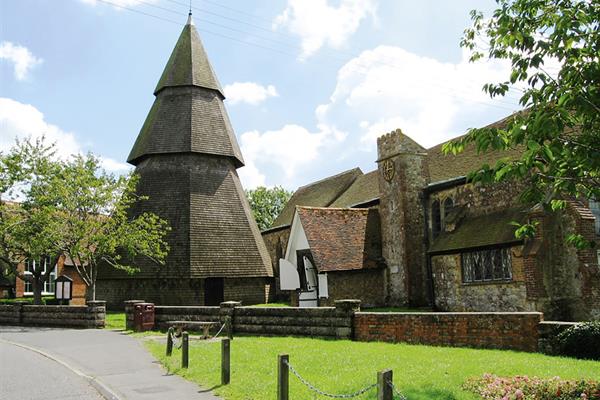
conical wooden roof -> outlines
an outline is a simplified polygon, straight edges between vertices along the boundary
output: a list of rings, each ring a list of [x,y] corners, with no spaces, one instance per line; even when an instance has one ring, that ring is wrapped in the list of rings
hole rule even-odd
[[[137,165],[144,157],[154,154],[183,153],[199,153],[220,156],[231,157],[237,169],[244,165],[243,158],[223,102],[224,97],[219,83],[209,61],[198,34],[190,17],[181,34],[165,68],[154,93],[156,98],[151,108],[127,160],[130,164]]]

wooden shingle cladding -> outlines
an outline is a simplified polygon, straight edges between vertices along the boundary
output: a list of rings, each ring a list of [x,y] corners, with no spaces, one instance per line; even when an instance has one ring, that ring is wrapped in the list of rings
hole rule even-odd
[[[224,98],[223,91],[209,60],[197,31],[190,17],[187,23],[184,27],[173,51],[166,65],[153,94],[157,94],[166,87],[183,86],[195,86],[207,88],[217,91],[222,98]]]
[[[359,168],[355,168],[301,187],[295,192],[279,215],[273,223],[273,227],[285,225],[291,225],[295,212],[296,206],[327,207],[331,205],[336,199],[350,187],[355,180],[363,174]]]
[[[236,168],[244,165],[243,158],[223,102],[215,91],[199,87],[189,86],[166,88],[158,94],[129,155],[128,162],[137,165],[143,157],[155,154],[176,153],[198,153],[224,156],[233,158]]]
[[[365,209],[302,207],[298,207],[297,212],[312,253],[315,262],[315,266],[319,272],[328,272],[358,270],[376,268],[384,266],[381,256],[381,234],[379,216],[377,209]]]
[[[143,279],[152,278],[203,281],[208,278],[226,278],[225,287],[234,280],[273,277],[273,271],[270,258],[250,209],[236,170],[243,165],[243,159],[223,102],[224,96],[195,29],[189,19],[180,37],[155,91],[156,99],[127,160],[135,166],[140,178],[137,190],[140,195],[147,196],[148,200],[137,202],[132,213],[152,212],[168,221],[172,229],[166,239],[170,247],[165,266],[158,266],[148,259],[137,259],[136,264],[142,271],[131,276],[111,272],[105,278]],[[264,295],[265,283],[258,282],[262,285]]]

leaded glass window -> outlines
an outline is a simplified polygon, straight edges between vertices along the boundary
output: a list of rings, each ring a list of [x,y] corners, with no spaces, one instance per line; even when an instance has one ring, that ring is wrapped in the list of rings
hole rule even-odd
[[[510,248],[496,248],[494,249],[481,250],[462,253],[461,257],[462,263],[462,270],[463,282],[467,283],[493,281],[507,281],[512,279],[512,264]]]

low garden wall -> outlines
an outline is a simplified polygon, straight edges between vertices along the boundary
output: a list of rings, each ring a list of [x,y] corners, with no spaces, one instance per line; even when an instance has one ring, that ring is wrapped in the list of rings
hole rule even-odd
[[[353,313],[358,309],[360,302],[355,300],[343,300],[337,302],[335,307],[288,308],[282,307],[241,307],[240,302],[224,302],[220,307],[196,306],[155,306],[155,327],[162,330],[168,329],[167,321],[191,321],[210,322],[215,321],[224,324],[230,321],[233,328],[233,333],[264,335],[324,337],[352,339],[353,333]],[[141,304],[141,300],[125,302],[127,329],[133,329],[133,313],[136,302]]]
[[[226,302],[214,307],[188,306],[155,306],[155,329],[168,330],[168,321],[190,321],[230,323],[234,334],[323,337],[369,341],[401,342],[431,345],[534,351],[552,352],[552,339],[556,333],[574,324],[568,323],[543,321],[543,314],[538,312],[464,312],[390,313],[360,312],[360,300],[341,300],[335,302],[335,307],[242,307],[240,302]],[[134,305],[142,300],[126,302],[126,316],[128,329],[133,329],[133,315]]]
[[[15,325],[38,326],[79,328],[105,328],[106,307],[104,301],[90,301],[84,306],[61,306],[33,305],[18,303],[7,305],[0,305],[0,325]]]
[[[416,313],[379,313],[357,312],[354,317],[355,339],[361,341],[372,341],[403,342],[417,344],[440,345],[450,346],[507,349],[526,351],[538,351],[538,327],[542,319],[542,313],[534,312],[480,312]]]

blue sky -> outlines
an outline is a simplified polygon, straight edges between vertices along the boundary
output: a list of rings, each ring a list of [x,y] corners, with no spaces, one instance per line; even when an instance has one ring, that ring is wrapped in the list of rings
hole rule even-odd
[[[219,1],[193,0],[194,20],[227,97],[226,105],[247,164],[239,172],[245,187],[281,185],[290,189],[359,165],[365,173],[376,167],[376,137],[398,127],[426,148],[465,132],[468,128],[488,124],[518,109],[514,95],[500,101],[488,99],[480,90],[483,83],[507,78],[507,65],[494,62],[468,63],[468,54],[458,46],[462,30],[469,25],[469,10],[476,8],[489,14],[496,4],[490,0],[417,1],[391,0],[292,0]],[[186,0],[0,0],[0,151],[9,148],[15,137],[46,135],[49,139],[57,141],[64,155],[88,150],[102,157],[106,168],[119,173],[125,171],[125,161],[154,98],[152,92],[187,17]]]

